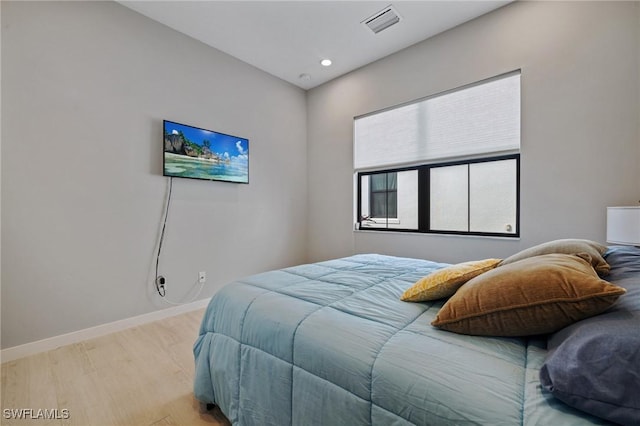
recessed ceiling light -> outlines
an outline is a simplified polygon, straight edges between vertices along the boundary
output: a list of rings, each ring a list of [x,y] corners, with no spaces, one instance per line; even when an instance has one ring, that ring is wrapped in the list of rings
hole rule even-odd
[[[326,67],[330,66],[332,63],[333,62],[329,59],[324,59],[320,62],[321,64],[322,65]]]

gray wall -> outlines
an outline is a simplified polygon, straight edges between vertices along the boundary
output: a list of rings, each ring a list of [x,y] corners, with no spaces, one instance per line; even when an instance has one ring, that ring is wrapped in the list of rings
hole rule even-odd
[[[640,34],[640,4],[633,2],[517,2],[420,43],[308,92],[309,260],[313,261],[360,252],[375,252],[455,262],[486,257],[503,257],[537,243],[558,238],[587,238],[604,242],[606,205],[635,205],[640,197]],[[352,119],[356,116],[500,74],[515,69],[522,69],[521,208],[521,238],[517,240],[472,237],[394,234],[362,231],[354,232],[353,187],[347,183],[353,181]]]
[[[2,2],[2,347],[5,348],[165,308],[153,291],[153,267],[169,179],[162,176],[162,118],[250,138],[250,185],[175,179],[168,226],[160,270],[168,278],[168,296],[174,300],[190,300],[199,270],[207,271],[208,281],[199,299],[211,296],[224,282],[256,272],[304,262],[306,247],[306,92],[137,14],[114,2]]]

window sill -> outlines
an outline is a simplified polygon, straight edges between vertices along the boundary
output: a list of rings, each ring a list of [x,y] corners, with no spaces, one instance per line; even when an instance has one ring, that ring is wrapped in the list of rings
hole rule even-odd
[[[406,231],[402,231],[390,229],[385,229],[368,228],[364,229],[353,229],[354,234],[374,234],[378,235],[383,234],[404,235],[428,237],[451,238],[468,238],[513,241],[520,241],[520,236],[512,236],[478,235],[451,234],[443,233],[431,233]]]
[[[381,218],[372,218],[368,220],[372,221],[370,223],[369,221],[365,222],[369,225],[361,225],[362,228],[369,229],[374,229],[379,228],[384,225],[397,225],[401,224],[400,220],[396,218],[391,218],[387,219]]]

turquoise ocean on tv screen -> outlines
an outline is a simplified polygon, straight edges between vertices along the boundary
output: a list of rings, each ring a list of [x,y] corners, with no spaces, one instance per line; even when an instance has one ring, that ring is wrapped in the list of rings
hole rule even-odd
[[[248,183],[248,159],[239,157],[232,157],[230,161],[216,161],[208,159],[192,157],[165,152],[165,174],[170,176],[196,178],[214,180],[221,180],[242,183]]]

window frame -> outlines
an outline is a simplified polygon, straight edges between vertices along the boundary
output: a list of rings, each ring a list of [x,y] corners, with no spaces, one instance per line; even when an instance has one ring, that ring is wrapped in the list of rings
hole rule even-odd
[[[357,193],[356,220],[357,230],[366,231],[397,232],[430,234],[476,236],[493,237],[520,238],[520,152],[512,154],[465,159],[450,161],[429,163],[405,167],[362,171],[356,173],[357,179]],[[516,191],[515,232],[490,232],[443,230],[435,230],[430,228],[430,170],[434,168],[502,161],[505,160],[516,160]],[[411,171],[418,171],[418,229],[412,229],[397,227],[373,227],[363,226],[365,219],[362,215],[362,176],[396,172]],[[392,221],[399,218],[386,218],[388,224]],[[466,196],[470,197],[470,190]],[[468,223],[470,221],[468,212]]]

